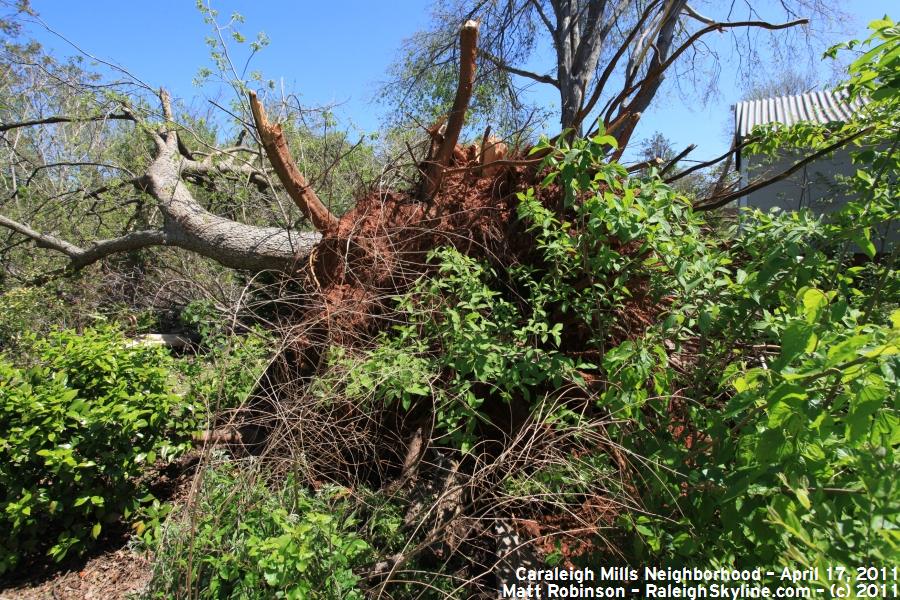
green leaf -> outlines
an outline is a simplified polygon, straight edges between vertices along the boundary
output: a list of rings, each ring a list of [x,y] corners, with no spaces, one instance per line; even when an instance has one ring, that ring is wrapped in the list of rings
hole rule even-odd
[[[865,437],[869,429],[870,417],[875,414],[881,406],[888,393],[886,387],[870,384],[862,386],[851,399],[846,421],[848,426],[848,435],[850,440],[854,442],[859,441]]]
[[[779,369],[783,368],[789,364],[802,353],[810,351],[815,344],[815,336],[812,326],[806,323],[795,321],[786,328],[782,335],[782,346],[780,356],[775,368]]]
[[[803,309],[807,323],[812,324],[817,321],[822,311],[828,304],[828,299],[825,293],[817,289],[811,288],[803,291],[801,298]]]
[[[850,237],[863,252],[872,260],[875,256],[877,251],[875,246],[871,239],[871,231],[869,227],[867,227],[860,229],[851,229],[849,233]]]
[[[802,403],[807,397],[807,392],[805,388],[796,384],[787,382],[779,385],[769,394],[767,399],[768,421],[768,427],[774,429],[779,427],[792,415],[799,412]]]

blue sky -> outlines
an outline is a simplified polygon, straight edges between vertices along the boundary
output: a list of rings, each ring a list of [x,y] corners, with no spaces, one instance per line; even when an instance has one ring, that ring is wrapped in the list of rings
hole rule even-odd
[[[342,103],[337,112],[344,122],[352,122],[364,130],[376,130],[383,107],[372,101],[379,83],[387,79],[386,70],[404,39],[429,22],[428,1],[394,0],[390,2],[285,0],[219,1],[213,3],[223,21],[234,11],[241,13],[247,21],[238,27],[250,40],[261,30],[271,39],[270,45],[252,61],[251,68],[262,71],[267,78],[284,81],[286,89],[299,93],[304,104]],[[209,64],[209,50],[204,40],[211,34],[193,0],[122,1],[118,0],[31,0],[35,8],[47,25],[96,57],[114,61],[153,86],[164,86],[186,101],[203,93],[191,84],[200,67]],[[693,158],[709,157],[726,150],[731,104],[740,98],[741,91],[727,72],[720,78],[718,91],[713,100],[705,104],[685,97],[670,85],[642,120],[635,139],[647,137],[655,131],[662,131],[679,149],[692,142],[700,145]],[[886,0],[842,0],[840,4],[853,20],[844,25],[850,37],[864,37],[866,23],[887,13],[898,18],[894,2]],[[47,46],[65,55],[73,52],[72,47],[39,26],[32,26],[28,31]],[[555,91],[547,89],[534,95],[539,102],[553,102]]]

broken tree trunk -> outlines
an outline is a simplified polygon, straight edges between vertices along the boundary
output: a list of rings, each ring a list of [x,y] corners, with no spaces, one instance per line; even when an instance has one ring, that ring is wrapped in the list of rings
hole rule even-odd
[[[252,90],[249,94],[250,104],[256,127],[267,156],[282,184],[293,201],[319,232],[326,234],[336,230],[338,220],[322,202],[293,161],[282,128],[279,124],[270,124],[267,119],[264,108]]]
[[[460,62],[459,81],[453,105],[448,117],[446,129],[440,146],[433,160],[428,166],[425,174],[425,197],[432,198],[440,186],[444,171],[449,164],[460,135],[462,129],[474,86],[476,68],[477,42],[479,23],[473,20],[468,20],[462,27],[460,31]]]

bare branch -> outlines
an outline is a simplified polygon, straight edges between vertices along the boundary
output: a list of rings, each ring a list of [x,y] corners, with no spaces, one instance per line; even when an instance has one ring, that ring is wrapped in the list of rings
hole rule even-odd
[[[66,255],[71,259],[83,252],[81,248],[49,234],[44,234],[39,232],[24,224],[4,216],[0,214],[0,225],[15,232],[25,236],[35,242],[38,247],[50,249]]]
[[[576,128],[582,123],[584,119],[593,109],[599,100],[602,93],[618,62],[624,54],[636,35],[652,12],[657,2],[653,1],[646,8],[635,25],[609,62],[594,88],[590,98],[579,111],[576,117],[575,124]]]
[[[758,141],[760,137],[751,137],[746,139],[737,146],[733,146],[726,152],[710,160],[699,163],[666,179],[665,183],[671,183],[680,179],[696,171],[713,165],[727,158],[736,152],[742,149],[751,143]]]
[[[691,144],[673,158],[666,163],[664,167],[660,171],[660,176],[664,175],[675,166],[677,162],[681,160],[697,148],[697,144]]]
[[[864,135],[873,131],[874,127],[868,127],[851,135],[841,139],[799,161],[781,173],[770,178],[757,181],[741,189],[723,196],[709,198],[694,205],[694,210],[699,211],[710,210],[724,206],[732,201],[764,188],[772,184],[785,179],[812,162],[846,145]]]
[[[479,50],[477,53],[487,59],[501,70],[542,83],[548,84],[558,88],[560,84],[558,80],[549,75],[542,75],[529,71],[508,65],[499,58],[494,56],[485,50]]]
[[[689,16],[707,25],[712,25],[716,22],[713,19],[706,17],[700,13],[695,9],[688,4],[685,4],[683,12]]]
[[[626,83],[621,92],[607,104],[605,120],[610,121],[613,111],[619,106],[619,113],[616,120],[628,112],[642,111],[650,102],[660,85],[668,68],[685,52],[707,33],[742,27],[753,27],[770,30],[778,30],[808,24],[808,19],[801,19],[779,24],[756,20],[750,21],[726,22],[716,23],[701,29],[694,33],[679,47],[669,54],[667,49],[672,40],[676,20],[670,19],[660,31],[659,38],[656,42],[654,55],[644,77],[636,83]],[[637,121],[633,121],[617,135],[620,149],[615,157],[621,154],[633,131]],[[625,106],[626,100],[634,94],[631,101]]]
[[[465,22],[460,31],[460,72],[458,85],[453,105],[448,117],[447,125],[443,141],[438,149],[436,156],[426,173],[426,196],[430,198],[439,188],[442,176],[442,171],[448,166],[463,126],[466,112],[471,98],[475,77],[478,33],[479,25],[477,21],[470,20]]]
[[[29,127],[38,125],[64,123],[85,122],[113,120],[124,120],[135,121],[134,115],[129,113],[113,113],[115,114],[87,116],[81,117],[60,115],[48,117],[40,119],[4,124],[0,124],[0,133],[19,128]]]
[[[663,164],[663,160],[658,157],[653,157],[653,158],[637,163],[630,165],[626,169],[628,173],[632,173],[653,166],[657,167]]]
[[[77,256],[71,257],[70,269],[77,270],[83,268],[108,256],[122,252],[132,251],[152,246],[167,245],[169,241],[169,234],[162,230],[146,230],[142,231],[131,232],[119,237],[95,242],[89,247],[80,252]]]
[[[151,246],[167,244],[168,239],[167,233],[161,230],[155,230],[132,232],[119,237],[95,242],[88,248],[83,249],[71,243],[49,234],[41,233],[24,224],[0,215],[0,226],[5,227],[30,239],[39,247],[49,249],[65,255],[69,260],[68,270],[77,271],[106,257],[116,253],[135,250]]]
[[[551,36],[555,38],[556,33],[556,29],[544,11],[540,4],[540,0],[531,0],[531,2],[535,8],[541,20],[547,29]]]
[[[159,92],[159,96],[161,103],[163,115],[164,119],[169,122],[173,121],[173,114],[171,104],[171,99],[170,95],[166,89],[160,88]]]
[[[264,109],[255,93],[251,91],[249,95],[251,107],[257,130],[269,160],[290,197],[318,231],[326,234],[337,229],[338,220],[321,201],[293,161],[280,125],[268,123]]]
[[[775,24],[764,21],[745,21],[716,23],[697,31],[683,44],[673,52],[670,56],[655,67],[650,69],[644,78],[623,90],[610,105],[611,108],[621,103],[633,93],[639,90],[647,84],[659,78],[680,56],[697,42],[703,36],[714,31],[722,31],[726,29],[742,27],[756,27],[769,30],[778,30],[808,24],[809,19],[801,19],[779,24]]]

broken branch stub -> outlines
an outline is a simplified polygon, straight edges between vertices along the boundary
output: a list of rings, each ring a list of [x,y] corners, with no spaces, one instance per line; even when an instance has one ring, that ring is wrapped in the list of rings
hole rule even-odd
[[[293,161],[281,125],[268,123],[263,106],[252,90],[249,94],[251,109],[256,127],[267,156],[282,184],[291,198],[301,211],[312,223],[315,228],[324,235],[336,231],[338,220],[322,202]]]
[[[426,180],[426,197],[431,198],[439,188],[444,171],[449,164],[462,129],[474,86],[476,66],[477,42],[479,23],[473,20],[468,20],[463,25],[460,31],[460,62],[459,81],[453,105],[449,114],[447,124],[442,143],[432,161],[428,166],[425,174]]]

